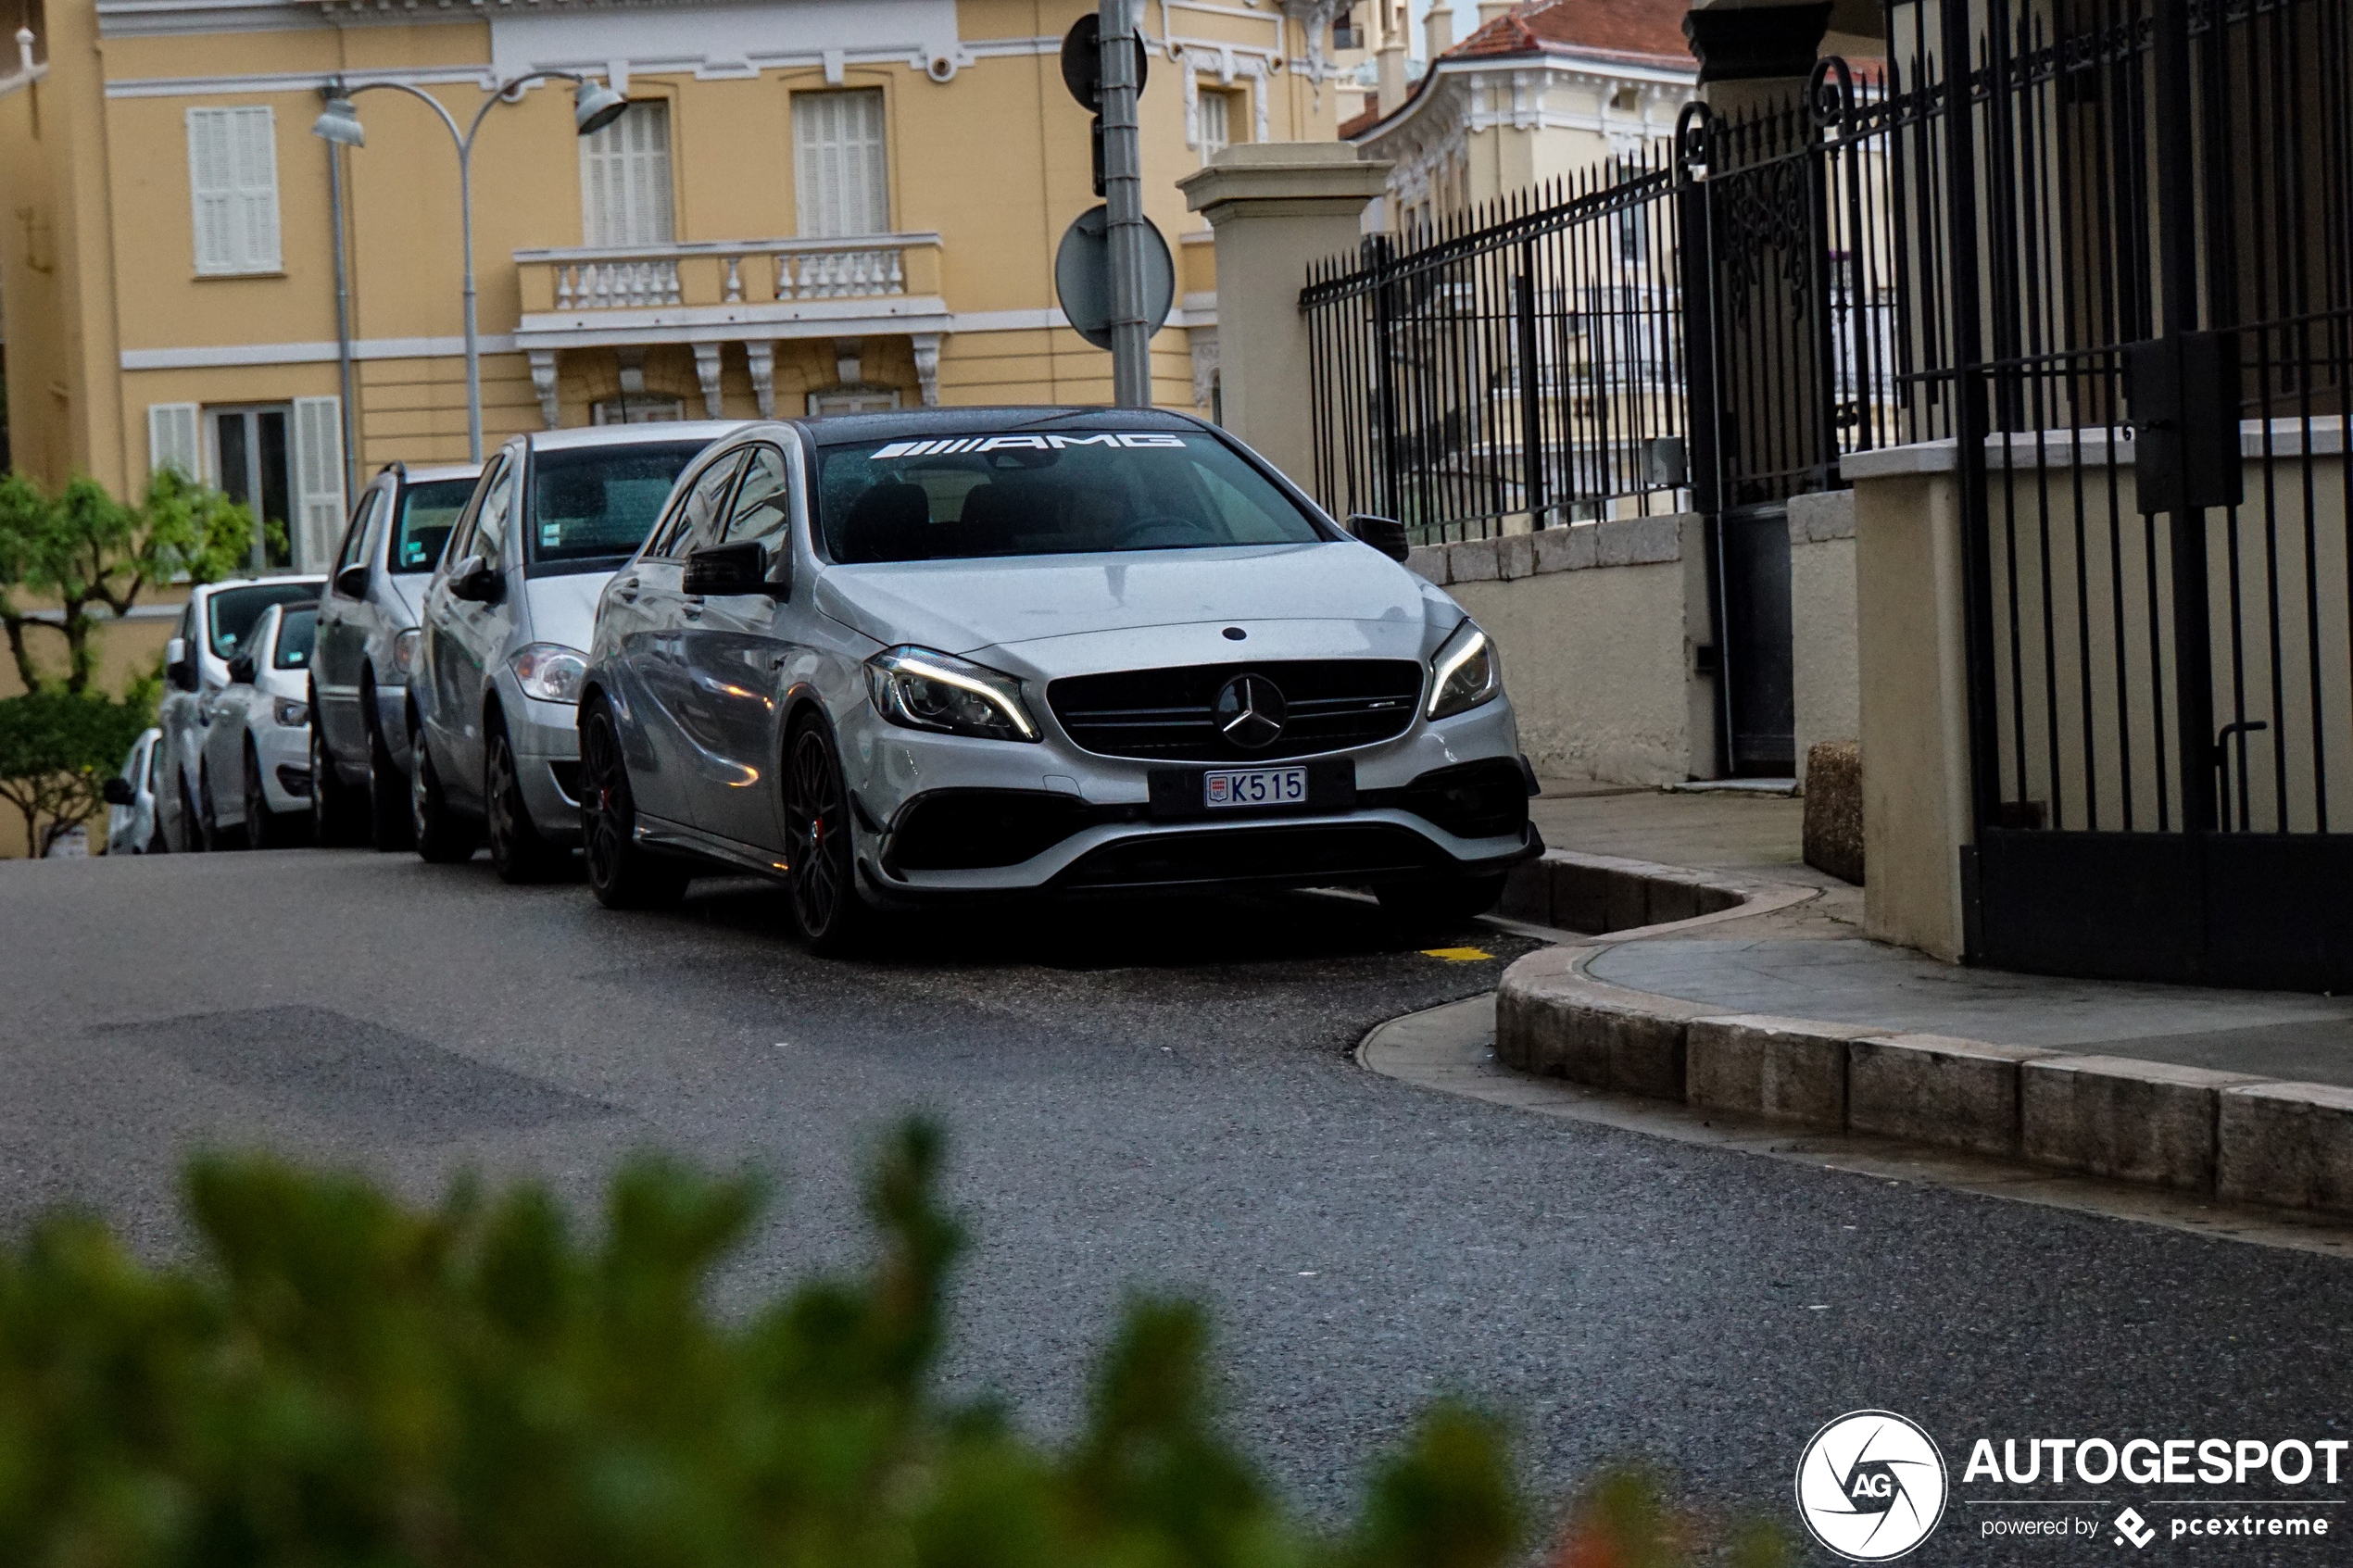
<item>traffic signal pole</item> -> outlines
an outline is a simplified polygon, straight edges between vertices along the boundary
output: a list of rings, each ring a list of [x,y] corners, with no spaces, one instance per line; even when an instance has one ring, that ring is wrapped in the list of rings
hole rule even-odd
[[[1145,316],[1145,233],[1138,109],[1138,33],[1141,0],[1100,0],[1101,91],[1106,232],[1111,273],[1110,293],[1114,403],[1121,408],[1149,408],[1151,403],[1149,344],[1151,331]]]

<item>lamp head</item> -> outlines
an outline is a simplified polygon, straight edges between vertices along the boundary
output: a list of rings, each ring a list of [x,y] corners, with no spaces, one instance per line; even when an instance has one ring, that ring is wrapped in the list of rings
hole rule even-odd
[[[332,143],[353,147],[364,147],[364,130],[350,97],[338,94],[329,97],[321,113],[314,122],[311,134]]]
[[[591,81],[580,83],[575,95],[575,123],[577,133],[585,136],[606,127],[621,117],[628,107],[628,101],[607,85]]]

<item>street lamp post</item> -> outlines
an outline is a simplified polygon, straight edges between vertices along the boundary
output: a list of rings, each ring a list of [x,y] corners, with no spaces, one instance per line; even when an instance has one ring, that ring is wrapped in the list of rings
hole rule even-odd
[[[583,137],[610,124],[625,111],[628,102],[610,87],[566,70],[532,71],[499,83],[461,132],[456,118],[434,96],[409,83],[390,81],[369,82],[347,88],[340,81],[331,83],[327,104],[313,126],[312,133],[331,143],[356,147],[364,146],[364,132],[351,99],[359,92],[385,88],[404,92],[431,107],[451,135],[457,150],[460,187],[465,372],[471,459],[478,463],[484,455],[471,194],[471,157],[475,138],[490,109],[535,82],[561,79],[575,83],[575,130]]]

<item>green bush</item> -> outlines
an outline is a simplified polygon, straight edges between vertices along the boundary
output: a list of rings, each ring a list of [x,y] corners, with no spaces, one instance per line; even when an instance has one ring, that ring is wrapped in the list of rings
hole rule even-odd
[[[106,779],[118,773],[140,734],[155,720],[157,683],[142,682],[121,701],[93,692],[46,686],[0,700],[0,799],[16,808],[23,820],[31,855],[41,858],[59,836],[105,810],[102,792]]]
[[[1189,1568],[1488,1568],[1519,1553],[1524,1519],[1497,1424],[1454,1403],[1436,1406],[1376,1475],[1353,1528],[1321,1537],[1291,1521],[1217,1428],[1205,1390],[1203,1323],[1187,1306],[1134,1302],[1098,1371],[1086,1428],[1060,1450],[1026,1439],[991,1406],[944,1402],[937,1391],[944,1288],[960,1235],[934,1196],[938,1135],[911,1123],[880,1159],[868,1200],[881,1246],[862,1278],[817,1280],[740,1322],[707,1309],[711,1271],[742,1237],[758,1204],[756,1187],[641,1160],[615,1179],[600,1244],[583,1247],[547,1192],[525,1185],[494,1200],[463,1183],[434,1211],[409,1211],[360,1180],[303,1174],[264,1158],[212,1159],[191,1168],[187,1201],[206,1255],[200,1264],[156,1271],[137,1264],[94,1220],[51,1217],[0,1258],[0,1561],[16,1568],[703,1568],[708,1565]]]

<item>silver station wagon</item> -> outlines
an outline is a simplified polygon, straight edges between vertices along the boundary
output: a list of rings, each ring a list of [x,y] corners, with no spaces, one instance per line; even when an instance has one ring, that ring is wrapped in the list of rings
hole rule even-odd
[[[673,901],[698,872],[751,870],[786,882],[795,916],[818,951],[838,950],[877,909],[925,900],[1312,885],[1369,886],[1393,908],[1456,919],[1492,906],[1509,866],[1541,851],[1526,809],[1532,788],[1493,646],[1453,598],[1403,568],[1403,530],[1378,518],[1344,531],[1270,467],[1214,426],[1163,412],[1023,408],[932,410],[744,426],[689,467],[644,546],[604,587],[581,695],[583,822],[591,887],[609,907]]]

